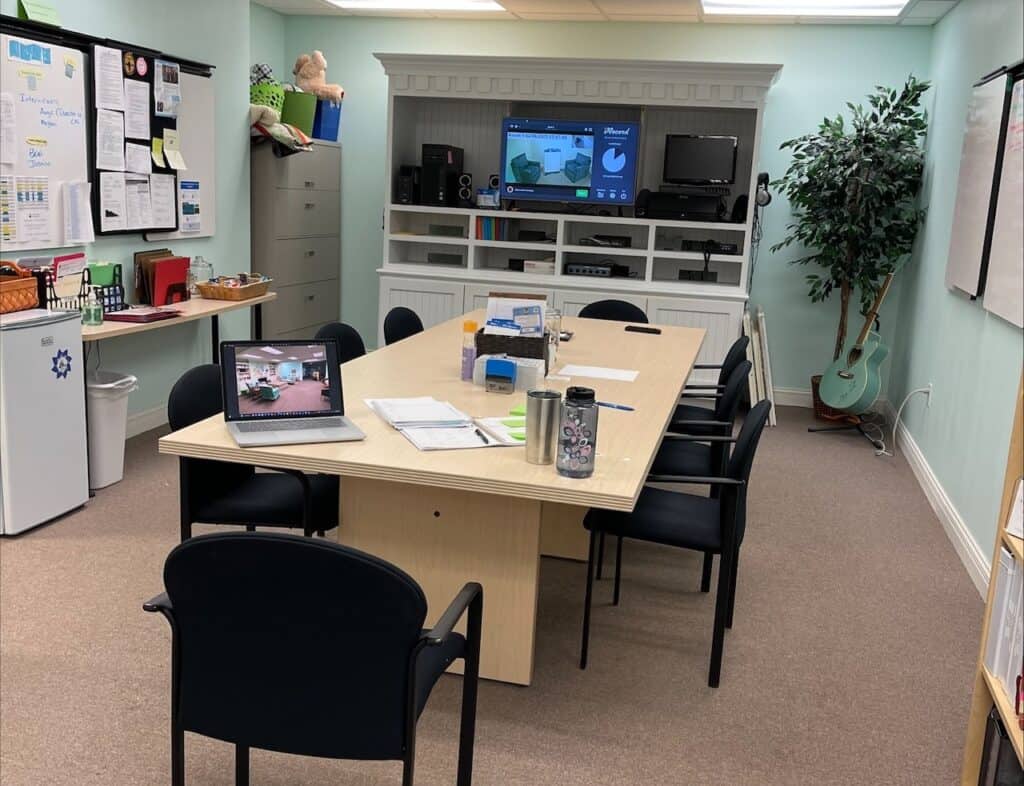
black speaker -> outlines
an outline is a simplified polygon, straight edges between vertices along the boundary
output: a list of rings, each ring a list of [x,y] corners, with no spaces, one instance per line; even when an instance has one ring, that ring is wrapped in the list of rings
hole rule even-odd
[[[500,176],[497,174],[491,174],[488,179],[488,185],[489,189],[494,190],[500,189]]]
[[[423,144],[422,149],[421,204],[437,206],[454,206],[458,204],[459,190],[459,176],[462,172],[463,164],[463,149],[449,145]]]
[[[471,173],[461,173],[458,178],[458,199],[460,207],[469,208],[474,207],[474,199],[473,178]]]
[[[421,167],[412,165],[401,165],[396,179],[394,201],[398,204],[420,204],[420,189]]]

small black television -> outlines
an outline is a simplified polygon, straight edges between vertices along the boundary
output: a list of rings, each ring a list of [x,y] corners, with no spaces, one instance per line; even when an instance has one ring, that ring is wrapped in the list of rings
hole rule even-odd
[[[731,184],[735,182],[735,175],[738,141],[737,137],[730,136],[666,134],[663,174],[663,183],[682,185],[710,185]]]

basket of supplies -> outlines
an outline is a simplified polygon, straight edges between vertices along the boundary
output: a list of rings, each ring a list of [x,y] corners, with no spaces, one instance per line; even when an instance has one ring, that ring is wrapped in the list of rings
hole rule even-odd
[[[202,282],[197,282],[196,286],[202,298],[221,300],[240,301],[262,296],[268,292],[272,279],[254,274],[249,274],[245,278],[222,276]]]
[[[17,263],[10,261],[0,261],[0,314],[9,313],[31,309],[39,306],[38,289],[36,278],[28,271],[20,267]]]

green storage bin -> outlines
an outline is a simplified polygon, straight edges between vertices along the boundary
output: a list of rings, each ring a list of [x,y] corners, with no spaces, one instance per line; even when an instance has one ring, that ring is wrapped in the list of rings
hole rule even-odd
[[[293,91],[286,91],[282,113],[282,122],[295,126],[307,135],[312,136],[315,113],[316,113],[317,97],[311,93],[301,93]]]

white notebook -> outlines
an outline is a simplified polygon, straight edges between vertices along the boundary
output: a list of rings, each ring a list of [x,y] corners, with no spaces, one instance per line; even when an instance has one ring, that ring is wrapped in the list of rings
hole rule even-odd
[[[512,447],[525,444],[525,428],[511,428],[505,425],[502,418],[479,418],[466,425],[451,427],[410,427],[400,429],[401,433],[421,451],[487,448],[494,447]]]
[[[432,397],[418,397],[414,398],[366,399],[365,403],[383,419],[392,426],[399,429],[408,427],[429,428],[469,425],[472,421],[470,417],[447,402],[438,401]]]

